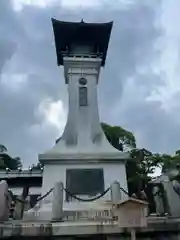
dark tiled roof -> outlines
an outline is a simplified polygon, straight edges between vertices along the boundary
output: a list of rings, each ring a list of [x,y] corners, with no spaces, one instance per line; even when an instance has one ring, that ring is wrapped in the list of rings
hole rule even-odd
[[[52,18],[52,22],[54,33],[56,49],[57,57],[57,61],[58,65],[63,65],[63,57],[62,52],[66,50],[67,46],[70,46],[70,44],[75,43],[91,44],[97,49],[100,54],[102,54],[102,65],[103,67],[105,63],[108,46],[113,22],[103,23],[86,23],[82,21],[80,22],[67,22],[59,21],[55,19]]]

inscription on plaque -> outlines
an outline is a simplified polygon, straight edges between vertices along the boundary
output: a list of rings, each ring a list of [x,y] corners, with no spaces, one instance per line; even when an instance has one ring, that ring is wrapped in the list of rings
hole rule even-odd
[[[87,106],[87,87],[79,87],[79,106]]]

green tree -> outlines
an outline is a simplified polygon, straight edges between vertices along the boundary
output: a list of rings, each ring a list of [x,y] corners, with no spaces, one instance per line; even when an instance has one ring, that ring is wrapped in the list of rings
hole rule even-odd
[[[177,168],[175,167],[178,165],[180,165],[180,150],[177,150],[174,155],[164,154],[156,154],[156,157],[160,158],[159,159],[160,165],[162,168],[162,173],[169,171],[171,169]]]
[[[128,150],[132,150],[130,149],[136,148],[136,140],[133,134],[130,132],[118,126],[111,126],[105,123],[103,123],[101,124],[104,132],[109,142],[117,149],[121,151]]]
[[[5,169],[7,168],[11,170],[15,170],[22,167],[22,163],[20,158],[18,157],[12,157],[6,152],[8,151],[6,147],[4,145],[0,145],[0,169]]]
[[[7,152],[7,149],[4,145],[0,144],[0,153],[4,153]]]
[[[105,123],[102,123],[102,127],[105,134],[109,142],[117,149],[121,151],[129,151],[130,155],[131,158],[127,161],[126,166],[128,185],[129,193],[131,194],[138,191],[146,185],[151,178],[150,178],[149,174],[153,173],[156,167],[160,165],[160,159],[159,159],[152,153],[148,150],[143,148],[144,149],[137,149],[136,146],[136,140],[133,134],[130,132],[118,126],[111,126]]]
[[[143,188],[144,189],[145,187],[151,179],[150,174],[152,174],[154,173],[156,168],[162,166],[162,159],[160,155],[159,154],[155,154],[148,150],[144,148],[140,149],[132,149],[131,151],[131,155],[132,161],[127,164],[129,164],[128,169],[130,173],[129,180],[129,181],[131,184],[130,189],[133,193],[134,190],[135,192],[138,191]],[[136,172],[136,174],[133,174],[132,170]],[[134,160],[134,164],[133,162]]]
[[[173,160],[175,160],[174,156],[173,156],[166,154],[157,154],[157,155],[159,159],[160,164],[162,169],[162,173],[163,173],[169,170],[175,166],[175,161]]]
[[[136,140],[133,134],[130,132],[118,126],[111,126],[105,123],[102,123],[102,127],[105,134],[108,140],[112,145],[112,146],[121,151],[123,151],[126,149],[128,149],[131,153],[132,149],[136,149]],[[132,158],[128,160],[126,164],[126,168],[128,184],[128,188],[130,193],[134,192],[134,184],[136,187],[139,183],[138,167],[136,159],[133,160]]]

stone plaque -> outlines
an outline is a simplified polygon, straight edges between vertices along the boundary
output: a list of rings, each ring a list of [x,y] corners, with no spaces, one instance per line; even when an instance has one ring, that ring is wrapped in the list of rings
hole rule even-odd
[[[87,198],[92,198],[103,192],[104,192],[104,174],[103,169],[99,168],[95,169],[85,168],[87,169],[67,169],[66,172],[66,187],[70,193],[81,197],[84,198],[89,197]],[[66,200],[69,201],[74,201],[68,193],[66,195]]]
[[[87,106],[87,87],[79,87],[79,106]]]

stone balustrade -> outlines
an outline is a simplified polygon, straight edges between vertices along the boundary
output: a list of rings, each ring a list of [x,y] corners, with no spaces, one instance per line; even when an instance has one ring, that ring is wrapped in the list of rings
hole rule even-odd
[[[41,203],[35,207],[33,212],[29,215],[29,219],[19,220],[11,220],[7,221],[4,219],[5,222],[0,224],[0,237],[22,237],[49,236],[68,236],[73,237],[77,235],[99,235],[105,234],[110,237],[115,236],[115,240],[117,235],[123,239],[128,239],[128,237],[126,238],[127,231],[118,225],[118,220],[115,211],[113,202],[114,203],[120,202],[120,195],[117,190],[118,188],[118,183],[114,181],[111,191],[114,191],[110,194],[113,196],[113,201],[107,201],[107,202],[100,201],[92,203],[89,203],[89,209],[84,208],[71,210],[65,210],[56,212],[56,208],[64,206],[62,205],[58,205],[56,200],[58,199],[58,201],[62,199],[62,187],[61,183],[57,184],[53,194],[54,198],[53,202],[54,204],[54,209],[52,212],[51,219],[47,220],[38,220],[38,214],[42,213],[37,210],[41,208]],[[141,236],[141,239],[149,239],[148,236],[155,236],[163,239],[162,232],[164,232],[168,238],[170,240],[178,239],[180,230],[180,218],[173,218],[169,216],[164,217],[150,216],[147,219],[147,227],[137,229],[138,236]]]

